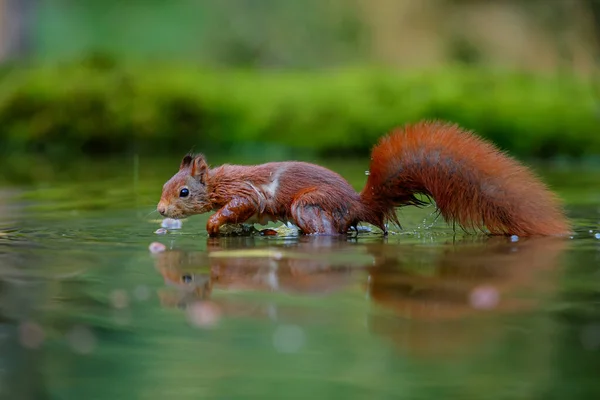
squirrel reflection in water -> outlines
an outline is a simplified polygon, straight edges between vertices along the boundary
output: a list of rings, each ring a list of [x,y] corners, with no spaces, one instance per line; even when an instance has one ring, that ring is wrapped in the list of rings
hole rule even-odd
[[[372,265],[373,259],[367,252],[358,256],[354,250],[350,257],[342,253],[350,245],[344,240],[330,236],[303,236],[282,241],[276,246],[260,246],[269,244],[273,241],[263,241],[250,237],[209,238],[206,252],[172,250],[156,254],[155,266],[163,277],[166,285],[177,288],[176,292],[162,290],[161,297],[164,305],[174,305],[183,307],[188,303],[201,299],[205,300],[212,297],[213,288],[232,291],[252,291],[281,292],[316,295],[330,293],[356,282],[365,266]]]
[[[324,296],[344,289],[362,291],[373,305],[367,316],[370,331],[390,339],[401,347],[422,352],[450,351],[461,344],[481,339],[481,326],[474,330],[462,322],[482,314],[534,311],[537,301],[550,295],[554,289],[552,276],[568,243],[565,239],[550,237],[521,239],[515,242],[505,237],[468,237],[458,242],[428,246],[416,244],[388,244],[384,238],[351,243],[336,237],[302,236],[288,241],[275,241],[252,238],[208,238],[207,252],[171,250],[155,255],[155,265],[167,285],[176,287],[175,291],[161,290],[161,301],[165,307],[184,307],[201,302],[210,303],[217,308],[222,317],[247,316],[258,318],[273,318],[273,310],[230,296],[215,296],[214,290],[225,292],[282,292],[308,296]],[[303,319],[298,310],[277,306],[277,315],[293,313],[287,317]]]

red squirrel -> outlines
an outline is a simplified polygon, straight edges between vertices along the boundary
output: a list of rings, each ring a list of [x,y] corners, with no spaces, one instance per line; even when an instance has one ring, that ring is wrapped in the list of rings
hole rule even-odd
[[[305,234],[343,235],[361,222],[369,223],[387,232],[387,221],[400,225],[394,208],[409,205],[421,206],[426,203],[414,196],[419,193],[434,200],[438,210],[447,222],[456,223],[464,229],[486,229],[490,234],[527,236],[569,234],[570,225],[557,198],[529,169],[499,150],[492,144],[454,124],[439,122],[422,122],[396,129],[381,139],[372,152],[370,167],[365,188],[359,193],[339,174],[320,166],[304,162],[273,162],[254,166],[224,165],[210,169],[203,155],[185,155],[178,171],[164,186],[157,211],[165,217],[180,218],[216,210],[206,223],[209,236],[217,236],[222,224],[253,223],[265,224],[270,221],[292,222]]]

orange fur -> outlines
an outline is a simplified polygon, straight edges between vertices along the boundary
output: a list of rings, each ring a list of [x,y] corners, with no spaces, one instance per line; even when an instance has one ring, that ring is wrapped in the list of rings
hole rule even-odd
[[[398,221],[393,207],[420,203],[413,195],[421,193],[434,199],[442,216],[449,222],[455,222],[467,229],[482,229],[486,227],[493,234],[512,234],[522,236],[567,234],[570,228],[557,199],[529,169],[501,152],[491,144],[455,125],[433,122],[422,122],[396,131],[381,140],[373,150],[369,177],[361,194],[364,204],[371,204],[372,222],[379,225],[384,218]]]
[[[299,162],[283,162],[249,166],[225,165],[210,170],[202,155],[184,157],[178,172],[165,184],[158,210],[164,216],[178,218],[214,210],[218,211],[208,220],[207,229],[210,235],[217,235],[221,226],[230,223],[255,222],[262,223],[277,220],[294,222],[306,234],[343,234],[362,221],[376,225],[385,231],[387,221],[399,222],[394,207],[424,204],[414,195],[423,194],[434,200],[441,214],[448,222],[457,223],[465,229],[488,229],[491,234],[528,236],[568,234],[570,227],[557,199],[529,169],[501,152],[491,144],[457,126],[438,122],[423,122],[398,129],[381,140],[373,150],[369,176],[362,192],[358,195],[348,182],[335,172],[314,164]],[[189,195],[181,196],[181,189],[189,190]]]

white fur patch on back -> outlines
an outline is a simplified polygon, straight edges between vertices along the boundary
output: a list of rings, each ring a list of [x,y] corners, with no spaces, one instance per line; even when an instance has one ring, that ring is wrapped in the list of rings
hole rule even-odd
[[[272,200],[276,197],[277,191],[279,187],[279,180],[281,175],[287,168],[283,166],[279,166],[272,175],[271,182],[267,184],[261,185],[261,188],[267,200]]]
[[[263,213],[268,206],[272,206],[274,204],[278,189],[279,189],[280,177],[287,167],[283,166],[279,166],[275,171],[270,173],[271,179],[269,183],[257,186],[247,180],[246,184],[257,193],[258,205],[259,213]]]

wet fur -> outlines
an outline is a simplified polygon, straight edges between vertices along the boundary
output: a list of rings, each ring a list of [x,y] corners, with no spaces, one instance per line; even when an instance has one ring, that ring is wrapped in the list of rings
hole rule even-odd
[[[218,234],[218,229],[222,224],[244,222],[293,221],[304,233],[327,234],[342,234],[360,222],[368,222],[385,230],[385,224],[390,221],[398,223],[395,207],[424,204],[414,195],[422,194],[434,200],[442,216],[449,222],[471,230],[481,229],[497,235],[559,235],[568,233],[570,228],[557,199],[531,171],[487,142],[457,126],[438,122],[425,122],[398,129],[382,139],[373,150],[369,176],[361,194],[356,193],[349,183],[337,173],[317,165],[303,162],[281,162],[251,166],[223,165],[210,170],[203,155],[186,155],[180,165],[180,171],[165,184],[158,209],[163,215],[177,218],[217,210],[209,220],[207,229],[211,235]],[[179,198],[179,192],[184,185],[190,189],[190,196],[185,199]]]

